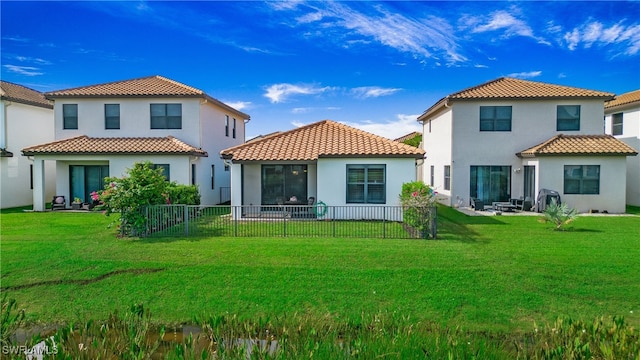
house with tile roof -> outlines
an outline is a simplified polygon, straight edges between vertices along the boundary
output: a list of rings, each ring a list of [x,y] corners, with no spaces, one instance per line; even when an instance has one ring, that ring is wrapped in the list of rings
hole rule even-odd
[[[603,132],[604,103],[615,98],[612,93],[511,78],[499,78],[446,96],[427,109],[418,119],[423,125],[423,147],[426,152],[424,180],[437,190],[443,202],[452,206],[469,206],[472,198],[481,200],[486,206],[496,202],[508,202],[512,199],[535,200],[540,189],[557,190],[561,195],[561,200],[581,212],[593,210],[621,213],[625,212],[626,159],[637,155],[637,150]]]
[[[256,206],[269,209],[268,205],[280,205],[292,200],[304,203],[310,198],[330,206],[371,206],[399,205],[399,196],[403,182],[415,181],[415,164],[425,156],[423,150],[360,130],[331,120],[324,120],[288,131],[278,133],[221,151],[220,156],[231,165],[231,205]],[[368,216],[386,216],[381,213],[370,212]],[[341,216],[333,214],[333,219]]]
[[[626,143],[637,151],[640,151],[640,89],[616,96],[613,100],[607,101],[604,108],[605,118],[605,130],[607,134],[611,134],[621,141]],[[635,157],[627,157],[626,201],[628,205],[640,206],[640,156]]]
[[[0,208],[5,208],[32,205],[34,183],[33,175],[33,163],[26,157],[21,156],[20,151],[23,147],[30,145],[34,142],[48,142],[54,140],[54,126],[53,103],[45,97],[42,93],[24,86],[0,80]],[[52,177],[45,179],[42,186],[47,197],[53,196],[55,191],[55,164],[48,161],[45,165]]]
[[[183,184],[198,184],[202,204],[217,204],[228,199],[230,188],[230,175],[219,156],[215,156],[223,149],[245,142],[245,124],[251,117],[210,96],[203,91],[162,76],[146,77],[49,92],[44,95],[54,101],[54,141],[33,144],[22,149],[23,155],[33,158],[35,183],[34,192],[34,210],[41,211],[48,199],[38,185],[41,180],[50,176],[43,167],[43,162],[52,161],[56,163],[56,195],[63,195],[70,200],[77,197],[86,202],[90,202],[90,193],[103,187],[105,176],[122,176],[136,162],[149,161],[163,170],[168,180]]]

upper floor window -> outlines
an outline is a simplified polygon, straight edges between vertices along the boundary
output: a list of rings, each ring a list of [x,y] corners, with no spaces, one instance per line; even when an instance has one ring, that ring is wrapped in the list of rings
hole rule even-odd
[[[564,165],[564,194],[599,194],[600,166],[598,165]]]
[[[512,125],[512,106],[480,106],[480,131],[511,131]]]
[[[120,104],[105,104],[105,129],[120,129]]]
[[[346,203],[369,203],[384,204],[386,201],[386,183],[385,179],[386,165],[347,165],[347,186]]]
[[[63,104],[63,129],[78,129],[78,104]]]
[[[237,119],[233,118],[233,125],[232,132],[232,136],[235,140],[236,136],[236,120]]]
[[[225,115],[225,136],[229,137],[229,116],[227,115]]]
[[[151,104],[151,129],[182,129],[182,108],[181,104]]]
[[[557,105],[557,131],[580,131],[580,105]]]
[[[430,167],[430,185],[433,189],[434,186],[435,174],[435,167],[436,166],[432,165]]]
[[[623,133],[623,113],[617,113],[612,115],[612,135],[622,135]]]

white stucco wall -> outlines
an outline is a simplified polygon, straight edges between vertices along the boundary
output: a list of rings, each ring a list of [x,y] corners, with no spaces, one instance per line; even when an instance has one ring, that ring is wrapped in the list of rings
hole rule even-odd
[[[155,164],[170,164],[170,181],[175,181],[181,184],[190,184],[190,162],[188,156],[179,156],[175,155],[161,156],[129,156],[125,155],[113,156],[87,155],[71,155],[67,156],[43,155],[39,155],[34,158],[52,162],[55,160],[56,181],[55,188],[56,195],[64,195],[69,205],[71,198],[69,172],[69,165],[109,165],[109,177],[118,177],[125,176],[128,169],[132,167],[134,163],[148,160]],[[49,202],[52,198],[46,198]]]
[[[470,166],[477,165],[511,166],[512,171],[523,167],[522,161],[514,154],[541,143],[560,133],[568,135],[603,134],[604,101],[600,100],[548,100],[544,101],[532,100],[514,101],[457,101],[451,104],[452,108],[434,118],[431,127],[431,133],[428,132],[428,122],[424,123],[424,146],[427,158],[425,162],[424,175],[425,182],[429,183],[430,165],[435,165],[435,187],[439,194],[450,197],[449,205],[460,201],[465,205],[469,205],[469,194]],[[479,131],[480,106],[512,106],[512,130],[507,132]],[[556,131],[558,105],[581,105],[580,131]],[[523,197],[524,185],[523,171],[511,172],[511,198]],[[444,165],[451,164],[451,191],[444,190]]]
[[[626,177],[622,176],[626,171],[626,157],[616,156],[610,157],[539,157],[539,180],[540,188],[544,188],[556,190],[560,193],[562,202],[567,203],[570,207],[575,208],[580,212],[588,212],[591,210],[597,210],[601,212],[605,210],[610,213],[625,213],[625,195],[624,191],[626,184]],[[564,194],[564,165],[600,165],[600,193],[596,195],[582,195]]]
[[[6,157],[0,158],[0,208],[6,208],[29,205],[33,203],[33,192],[30,186],[31,182],[31,172],[30,167],[33,163],[30,159],[22,155],[21,149],[29,146],[54,141],[54,121],[53,110],[19,103],[2,100],[0,106],[0,111],[4,112],[5,119],[6,149],[13,153],[13,157]],[[55,194],[55,180],[56,174],[54,162],[47,161],[44,166],[46,176],[44,180],[45,188],[45,197],[49,202]]]
[[[637,151],[640,151],[640,106],[636,104],[632,106],[615,110],[608,110],[605,119],[605,129],[608,134],[612,134],[612,114],[623,112],[623,131],[622,135],[616,135],[617,138],[629,145]],[[640,206],[640,156],[627,157],[627,176],[626,199],[627,204],[636,206]]]
[[[227,111],[208,101],[202,101],[200,112],[201,138],[197,145],[207,152],[209,156],[198,159],[196,166],[196,175],[202,197],[202,204],[206,204],[211,205],[220,203],[220,189],[224,187],[231,187],[231,171],[225,171],[224,167],[224,163],[220,156],[220,152],[224,149],[244,143],[245,135],[245,122],[239,115]],[[225,136],[225,120],[227,114],[229,117],[229,136]],[[214,165],[214,189],[211,188],[211,165]],[[236,138],[233,137],[233,118],[236,118]]]
[[[422,166],[423,170],[423,182],[430,185],[431,173],[431,166],[434,166],[434,190],[438,192],[440,201],[450,206],[451,204],[451,192],[444,189],[444,165],[451,165],[452,149],[452,109],[447,109],[446,111],[430,119],[431,125],[425,121],[423,125],[423,148],[426,153],[426,157]]]

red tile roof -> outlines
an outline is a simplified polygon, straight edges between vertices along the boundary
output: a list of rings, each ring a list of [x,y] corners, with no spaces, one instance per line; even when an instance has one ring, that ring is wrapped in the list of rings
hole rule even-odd
[[[607,109],[619,106],[626,105],[634,103],[640,103],[640,89],[619,95],[618,95],[612,100],[605,103],[605,109]]]
[[[200,149],[185,143],[178,139],[172,136],[163,137],[131,138],[124,137],[114,138],[97,138],[85,136],[80,136],[72,138],[29,147],[22,150],[23,155],[27,156],[49,154],[65,154],[69,155],[74,154],[120,154],[122,155],[137,154],[191,155],[196,156],[209,156],[206,152]]]
[[[424,120],[429,116],[443,109],[448,103],[453,101],[476,100],[511,100],[534,99],[563,99],[592,98],[596,99],[609,100],[614,97],[614,93],[558,85],[506,77],[502,77],[449,95],[439,101],[426,110],[423,114],[419,116],[418,120]]]
[[[326,157],[407,157],[419,159],[424,157],[424,151],[420,149],[382,137],[339,123],[329,120],[325,120],[288,131],[276,134],[220,151],[222,156],[237,162],[248,161],[311,161]]]
[[[245,119],[250,119],[249,115],[239,111],[208,95],[204,91],[164,77],[158,75],[146,77],[119,81],[73,88],[49,92],[45,94],[48,98],[109,98],[132,97],[193,97],[206,99],[230,111],[232,111],[240,115]]]
[[[0,81],[0,97],[2,100],[6,100],[44,108],[53,109],[53,102],[45,98],[44,94],[32,89],[16,84],[4,81]]]
[[[567,135],[559,134],[544,142],[516,154],[518,157],[526,157],[570,155],[575,156],[581,155],[608,156],[633,156],[638,154],[637,151],[625,143],[610,135]]]

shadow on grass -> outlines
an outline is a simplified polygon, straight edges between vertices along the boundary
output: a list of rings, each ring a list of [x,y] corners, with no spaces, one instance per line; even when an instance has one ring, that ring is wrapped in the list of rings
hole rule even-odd
[[[469,216],[455,209],[445,206],[439,206],[438,211],[438,240],[449,240],[463,242],[482,242],[484,237],[480,232],[473,228],[474,225],[506,225],[505,223],[497,219],[493,216]]]
[[[133,275],[153,273],[165,270],[161,268],[144,268],[142,269],[125,269],[112,271],[94,278],[86,279],[55,280],[42,281],[28,284],[17,285],[1,287],[0,290],[4,291],[11,290],[15,290],[31,288],[39,286],[67,284],[86,285],[97,282],[116,275],[125,274],[135,274]]]

